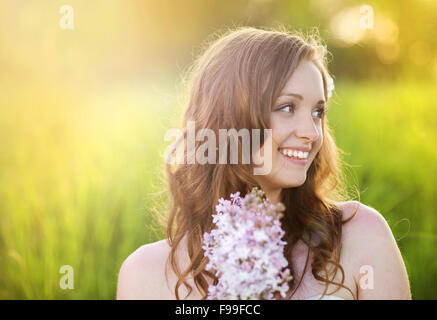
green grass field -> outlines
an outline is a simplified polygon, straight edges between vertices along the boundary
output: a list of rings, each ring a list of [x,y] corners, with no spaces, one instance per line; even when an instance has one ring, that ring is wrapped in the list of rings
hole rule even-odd
[[[83,94],[66,93],[55,89],[49,91],[42,85],[18,91],[13,84],[3,85],[0,94],[0,299],[115,299],[118,271],[124,259],[139,246],[162,238],[163,232],[159,227],[156,211],[165,215],[166,195],[159,192],[164,188],[162,154],[169,143],[162,139],[166,130],[179,124],[177,119],[181,112],[174,84],[107,88]],[[383,214],[392,228],[406,262],[414,299],[437,299],[437,287],[429,284],[437,283],[437,225],[436,210],[437,152],[434,142],[437,137],[437,118],[435,114],[434,89],[430,84],[395,84],[379,83],[365,84],[339,83],[327,114],[339,147],[346,152],[344,159],[353,166],[348,172],[349,181],[357,184],[361,193],[361,202],[373,207]],[[61,277],[59,270],[62,265],[71,265],[74,270],[74,290],[62,290],[59,285]]]

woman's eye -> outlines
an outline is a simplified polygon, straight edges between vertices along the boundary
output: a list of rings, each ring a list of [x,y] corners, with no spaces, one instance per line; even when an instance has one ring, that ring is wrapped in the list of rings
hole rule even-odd
[[[324,108],[320,108],[315,110],[314,109],[313,116],[320,119],[323,118],[325,112]]]
[[[288,104],[283,106],[279,109],[286,112],[294,112],[295,108],[295,105],[293,104]]]

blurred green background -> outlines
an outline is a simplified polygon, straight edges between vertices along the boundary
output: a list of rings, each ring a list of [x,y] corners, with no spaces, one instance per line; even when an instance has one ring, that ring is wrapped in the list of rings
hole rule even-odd
[[[361,193],[361,201],[382,213],[390,224],[406,263],[414,299],[437,299],[437,222],[436,213],[437,149],[436,83],[437,77],[437,0],[366,1],[328,0],[295,1],[253,0],[118,1],[112,0],[89,1],[83,0],[47,1],[2,0],[0,4],[0,299],[115,299],[118,271],[124,259],[140,245],[164,238],[158,217],[165,217],[167,206],[163,175],[163,153],[168,144],[163,138],[167,129],[178,126],[186,91],[181,84],[181,76],[210,35],[227,27],[244,26],[274,27],[280,24],[306,33],[316,26],[332,54],[329,67],[335,78],[336,89],[328,113],[338,146],[346,152],[344,158],[351,166],[347,173],[352,187],[356,183]],[[60,289],[60,268],[63,264],[74,267],[74,290]],[[74,29],[62,29],[60,8],[66,3],[73,8]]]

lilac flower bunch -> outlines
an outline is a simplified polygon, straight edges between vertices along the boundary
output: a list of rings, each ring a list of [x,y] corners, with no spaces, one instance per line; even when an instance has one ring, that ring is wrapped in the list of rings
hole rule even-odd
[[[292,279],[288,267],[288,262],[283,253],[286,242],[281,239],[285,233],[281,227],[280,219],[285,208],[282,203],[275,205],[265,198],[262,190],[255,188],[242,199],[239,193],[231,194],[231,200],[220,199],[213,217],[213,223],[217,226],[209,233],[203,233],[203,243],[204,255],[210,260],[205,269],[214,272],[218,279],[218,284],[209,286],[207,299],[231,300],[272,299],[277,291],[284,298],[289,288],[287,282]]]

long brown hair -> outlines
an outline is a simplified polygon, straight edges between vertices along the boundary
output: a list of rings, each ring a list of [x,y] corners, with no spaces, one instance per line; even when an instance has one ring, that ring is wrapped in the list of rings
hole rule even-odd
[[[241,27],[228,31],[209,43],[206,49],[196,60],[189,71],[189,102],[183,118],[183,134],[180,141],[186,156],[187,148],[185,141],[187,121],[195,121],[196,131],[207,127],[217,133],[219,129],[270,129],[270,110],[290,76],[302,59],[308,59],[316,64],[322,75],[326,102],[328,99],[328,77],[325,46],[321,45],[316,33],[306,36],[288,32],[285,28],[271,30],[248,27]],[[168,260],[178,279],[174,291],[178,300],[180,286],[184,283],[190,295],[192,289],[186,278],[191,275],[198,290],[206,299],[208,284],[206,276],[218,283],[214,274],[205,270],[207,262],[202,249],[202,235],[213,228],[212,216],[219,198],[228,198],[230,194],[239,191],[243,195],[257,184],[250,170],[252,166],[243,164],[167,164],[167,176],[172,205],[167,225],[167,235],[171,248]],[[352,293],[344,284],[344,269],[339,265],[341,245],[342,219],[342,212],[336,203],[345,197],[344,179],[338,149],[332,136],[325,116],[322,123],[324,140],[321,148],[310,167],[304,184],[298,187],[282,189],[281,200],[287,209],[281,221],[286,240],[285,255],[288,259],[290,271],[294,275],[291,252],[298,240],[302,239],[315,254],[310,269],[315,278],[326,283],[323,295],[327,292],[329,284],[337,285],[336,293],[342,286]],[[177,249],[185,238],[190,264],[185,270],[180,270],[176,257]],[[299,284],[294,276],[289,285],[295,292]],[[342,275],[340,283],[332,281],[339,269]],[[329,273],[327,268],[330,262],[334,267]],[[309,258],[308,254],[305,266],[305,273]]]

